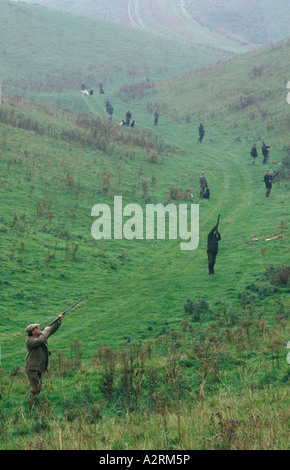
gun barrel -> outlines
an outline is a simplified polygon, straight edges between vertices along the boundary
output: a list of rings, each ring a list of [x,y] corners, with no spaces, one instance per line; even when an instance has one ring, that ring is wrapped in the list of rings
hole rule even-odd
[[[62,315],[64,315],[75,306],[83,299],[81,297],[78,301],[73,304],[73,305],[63,312],[62,311]],[[51,326],[59,319],[59,318],[59,316],[48,325]]]

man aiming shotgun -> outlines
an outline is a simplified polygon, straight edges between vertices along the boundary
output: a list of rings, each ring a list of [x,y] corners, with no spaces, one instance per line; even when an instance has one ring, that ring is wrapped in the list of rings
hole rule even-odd
[[[64,312],[62,313],[41,332],[38,323],[27,325],[26,331],[28,335],[26,339],[27,354],[25,360],[25,370],[31,386],[31,396],[32,398],[40,392],[42,387],[42,374],[48,370],[48,360],[50,354],[47,341],[48,338],[57,331],[61,324],[61,322],[66,313],[83,299],[79,299],[76,303]]]
[[[218,243],[221,239],[221,235],[218,231],[219,222],[220,218],[220,213],[216,224],[213,228],[208,235],[207,246],[208,261],[209,275],[211,275],[215,274],[214,270],[214,266],[216,261],[216,257],[218,252]]]

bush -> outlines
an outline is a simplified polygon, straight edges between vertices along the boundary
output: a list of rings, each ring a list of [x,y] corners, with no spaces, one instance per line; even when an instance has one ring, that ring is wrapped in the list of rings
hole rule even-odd
[[[290,272],[290,266],[285,266],[283,265],[279,267],[269,266],[267,266],[265,270],[265,274],[267,279],[269,279],[271,284],[276,285],[287,285],[288,283]]]
[[[142,81],[142,82],[129,85],[125,85],[119,89],[118,96],[124,101],[128,101],[137,98],[142,98],[147,90],[148,90],[155,87],[155,84],[150,82]]]
[[[210,311],[209,306],[205,299],[201,297],[201,299],[195,302],[192,302],[189,298],[184,305],[185,312],[190,315],[191,315],[193,321],[197,322],[201,320],[202,316],[203,316]]]
[[[290,180],[290,155],[287,156],[283,158],[285,159],[282,160],[282,164],[280,169],[279,172],[278,178],[281,179],[286,180]]]

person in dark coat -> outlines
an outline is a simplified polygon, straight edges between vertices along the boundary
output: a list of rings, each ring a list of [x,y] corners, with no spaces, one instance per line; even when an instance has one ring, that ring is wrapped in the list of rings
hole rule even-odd
[[[108,111],[107,111],[109,115],[109,119],[111,122],[112,118],[114,109],[111,103],[110,103],[108,107]]]
[[[105,93],[103,89],[103,83],[101,79],[99,82],[99,92],[100,94],[104,94]]]
[[[254,166],[255,162],[255,158],[256,159],[258,155],[257,152],[256,143],[255,143],[252,148],[250,154],[252,157],[252,163]]]
[[[106,112],[108,113],[109,112],[109,108],[111,104],[110,103],[109,99],[106,99],[105,102]]]
[[[126,124],[129,128],[131,118],[132,116],[130,110],[128,109],[125,116],[126,120]]]
[[[208,261],[209,275],[215,274],[214,270],[214,266],[216,261],[216,257],[218,253],[218,243],[221,239],[221,235],[218,231],[218,224],[219,226],[218,222],[213,228],[208,235],[207,246]]]
[[[42,383],[42,374],[46,372],[48,368],[48,359],[50,354],[48,346],[47,339],[58,330],[64,315],[60,313],[58,320],[54,325],[46,327],[43,332],[40,331],[39,324],[32,324],[27,326],[26,331],[28,335],[26,341],[27,354],[25,360],[25,370],[31,386],[31,396],[32,398],[41,391]]]
[[[157,126],[159,117],[159,112],[157,107],[155,107],[154,114],[154,126]]]
[[[269,152],[270,146],[267,146],[265,142],[263,140],[262,147],[263,163],[264,165],[267,161],[269,156]]]
[[[198,143],[201,143],[203,139],[205,132],[205,130],[203,124],[204,123],[200,123],[198,130],[199,132],[199,136]]]
[[[266,188],[266,197],[269,197],[272,186],[272,175],[270,174],[270,170],[267,170],[265,176],[264,175],[264,180]]]
[[[205,194],[206,190],[208,187],[207,181],[205,177],[205,172],[201,172],[201,176],[199,177],[200,193],[200,198],[203,198]]]
[[[105,101],[106,111],[109,115],[109,119],[111,122],[112,118],[112,117],[114,109],[112,105],[109,100],[110,99],[106,99]]]

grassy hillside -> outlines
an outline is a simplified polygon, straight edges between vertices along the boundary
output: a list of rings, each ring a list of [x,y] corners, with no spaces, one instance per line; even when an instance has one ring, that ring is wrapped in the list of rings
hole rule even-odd
[[[275,2],[268,0],[244,0],[237,2],[230,2],[226,0],[209,0],[205,2],[201,2],[197,0],[185,0],[186,7],[192,16],[203,25],[208,27],[210,30],[241,42],[246,42],[262,44],[269,44],[289,37],[289,30],[288,26],[290,17],[290,6],[288,0],[279,0]]]
[[[231,50],[235,49],[242,51],[242,47],[260,46],[275,42],[289,37],[289,29],[290,9],[288,0],[241,0],[237,2],[230,2],[226,0],[209,0],[205,1],[191,0],[182,1],[178,0],[127,0],[123,1],[117,0],[100,0],[96,2],[92,0],[67,0],[60,2],[56,0],[40,0],[36,3],[50,7],[113,22],[124,24],[139,29],[143,29],[175,39],[221,47]],[[35,3],[34,0],[26,0],[27,3]]]
[[[148,107],[153,101],[157,101],[168,121],[174,122],[177,127],[181,123],[191,129],[191,122],[205,121],[208,125],[208,140],[211,136],[211,126],[218,127],[223,135],[228,135],[232,142],[236,139],[248,141],[250,146],[252,141],[269,139],[270,135],[274,144],[284,145],[285,150],[289,149],[289,107],[287,99],[288,66],[290,54],[290,41],[285,41],[264,50],[259,53],[250,53],[220,65],[185,75],[175,80],[170,80],[160,86],[156,86],[147,100]],[[281,158],[282,155],[277,154],[273,147],[273,159]]]
[[[289,301],[289,157],[289,116],[286,84],[289,47],[287,42],[260,52],[144,89],[144,83],[129,84],[124,88],[112,83],[108,96],[114,105],[113,123],[109,122],[104,111],[104,98],[97,95],[88,98],[73,90],[63,93],[33,93],[34,102],[4,93],[0,109],[0,221],[1,303],[0,307],[1,389],[0,447],[6,449],[284,449],[287,445],[287,383],[289,379],[287,356]],[[123,195],[123,205],[136,202],[145,210],[146,203],[188,203],[184,196],[187,188],[191,189],[200,212],[199,243],[197,250],[181,251],[179,240],[93,240],[91,233],[93,204],[104,203],[113,208],[113,196]],[[29,401],[29,386],[23,370],[26,324],[39,321],[42,328],[82,296],[85,300],[66,316],[60,329],[49,341],[52,352],[50,377],[45,377],[42,394],[33,401]],[[208,276],[206,249],[207,235],[221,213],[221,239],[215,276]],[[265,168],[261,160],[260,143],[264,139],[271,144],[269,166],[272,172],[279,169],[270,197],[266,200],[263,179]],[[199,200],[198,178],[204,169],[212,193],[210,200]],[[129,105],[136,120],[136,128],[123,128],[117,125]],[[202,118],[207,132],[203,142],[197,146],[197,125]],[[254,140],[258,143],[259,158],[253,167],[249,153]],[[152,112],[156,103],[160,109],[159,124],[154,128]],[[70,103],[75,112],[61,107]],[[269,61],[274,66],[267,71]]]
[[[50,8],[54,8],[73,13],[92,17],[111,22],[115,22],[127,25],[130,25],[128,14],[127,1],[117,0],[111,0],[108,2],[89,0],[84,0],[80,2],[79,0],[65,0],[61,1],[47,0],[42,0],[35,2],[31,0],[24,3],[37,3]]]
[[[83,81],[89,89],[96,89],[100,79],[106,87],[128,81],[144,80],[148,73],[152,80],[177,76],[186,71],[196,69],[223,59],[229,55],[219,51],[197,48],[182,43],[177,49],[175,42],[144,32],[79,16],[48,9],[37,5],[29,5],[1,0],[1,15],[2,25],[0,33],[0,51],[1,63],[0,80],[2,85],[31,91],[61,91],[78,89]]]

